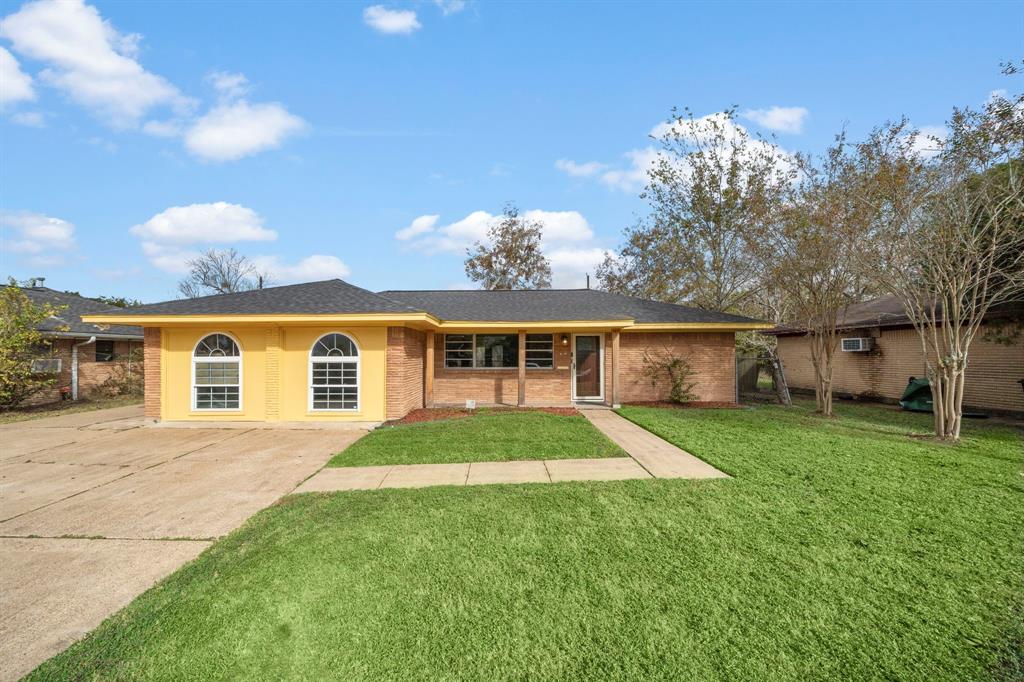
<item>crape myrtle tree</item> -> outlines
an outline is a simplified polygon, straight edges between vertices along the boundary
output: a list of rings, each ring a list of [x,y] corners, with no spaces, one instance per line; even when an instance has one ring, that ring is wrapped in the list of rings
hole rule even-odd
[[[932,391],[935,435],[942,440],[957,441],[960,437],[963,398],[971,347],[987,314],[996,306],[1024,298],[1024,96],[1011,99],[994,96],[981,111],[955,109],[948,125],[948,137],[919,143],[920,136],[901,122],[878,129],[863,146],[872,176],[864,196],[871,198],[877,210],[876,237],[863,265],[885,289],[899,298],[918,335]],[[922,157],[921,148],[934,147],[933,156]]]
[[[838,323],[848,305],[863,298],[867,283],[855,254],[870,236],[873,210],[859,195],[863,185],[855,152],[842,132],[821,157],[797,154],[791,160],[796,172],[795,180],[784,188],[782,198],[771,220],[763,221],[746,233],[749,248],[758,262],[763,280],[782,293],[789,316],[806,331],[815,381],[816,410],[823,415],[832,416],[833,360],[839,341]]]
[[[747,232],[767,220],[781,196],[781,188],[789,182],[789,167],[776,145],[750,136],[744,127],[736,123],[736,108],[696,119],[690,110],[676,111],[654,133],[660,149],[648,172],[648,181],[642,196],[650,203],[650,214],[624,233],[625,241],[618,254],[608,256],[598,269],[598,280],[606,290],[713,310],[758,313],[754,294],[757,290],[761,268],[748,247]]]
[[[525,218],[514,204],[506,204],[500,219],[489,228],[486,243],[478,241],[467,252],[465,271],[469,279],[480,284],[484,289],[499,290],[539,288],[551,287],[551,268],[549,260],[542,254],[541,241],[544,227],[541,222]]]

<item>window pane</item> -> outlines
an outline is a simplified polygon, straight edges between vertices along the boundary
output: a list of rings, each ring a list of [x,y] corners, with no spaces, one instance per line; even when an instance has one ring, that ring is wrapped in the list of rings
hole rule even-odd
[[[314,346],[312,353],[313,357],[355,357],[359,354],[353,341],[343,334],[334,333],[325,336],[318,340]]]
[[[195,381],[196,385],[236,385],[239,383],[239,366],[237,362],[195,362]]]
[[[477,335],[475,341],[475,367],[516,367],[518,363],[518,335]]]
[[[549,334],[526,334],[526,366],[529,368],[553,368],[553,335]]]
[[[313,362],[312,367],[312,406],[314,410],[354,410],[358,408],[358,389],[357,380],[358,370],[356,362]]]
[[[238,357],[240,354],[237,346],[231,338],[223,334],[212,334],[202,339],[195,349],[195,357]]]
[[[239,390],[238,386],[196,386],[196,409],[238,409],[239,405]]]
[[[464,334],[450,334],[445,336],[445,367],[466,368],[471,368],[473,365],[473,350],[472,352],[473,339],[472,335]]]
[[[95,343],[95,362],[110,362],[114,360],[114,342],[111,340],[97,340]]]

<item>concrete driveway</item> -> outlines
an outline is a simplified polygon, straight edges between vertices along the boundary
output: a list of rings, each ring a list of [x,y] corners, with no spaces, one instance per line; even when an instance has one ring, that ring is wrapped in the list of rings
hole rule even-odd
[[[248,517],[287,494],[339,452],[367,432],[357,428],[276,427],[272,429],[236,424],[229,428],[182,428],[152,424],[142,416],[141,407],[127,407],[36,420],[0,426],[0,679],[16,679],[74,642],[150,586],[196,556],[214,540],[242,524]]]

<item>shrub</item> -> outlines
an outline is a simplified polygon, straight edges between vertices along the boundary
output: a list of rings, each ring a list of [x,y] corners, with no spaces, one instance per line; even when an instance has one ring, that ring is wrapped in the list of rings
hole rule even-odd
[[[643,375],[649,378],[653,387],[657,387],[666,377],[670,384],[670,391],[669,398],[672,402],[681,403],[689,402],[698,399],[693,390],[699,383],[692,380],[693,372],[687,359],[666,349],[659,353],[646,352],[643,361]]]

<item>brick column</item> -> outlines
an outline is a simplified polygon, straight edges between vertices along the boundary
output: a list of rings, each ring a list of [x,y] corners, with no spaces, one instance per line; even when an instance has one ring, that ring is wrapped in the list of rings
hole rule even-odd
[[[434,379],[435,345],[435,332],[431,330],[426,332],[425,348],[424,387],[424,407],[432,407],[434,400]]]
[[[612,393],[610,402],[614,408],[620,404],[619,390],[620,382],[620,359],[619,355],[620,345],[620,330],[613,330],[611,334],[612,353],[611,356],[611,377]]]
[[[280,370],[282,338],[282,330],[275,326],[266,329],[265,366],[265,404],[267,421],[280,421],[280,416],[281,374]]]
[[[146,417],[160,419],[162,415],[162,406],[161,395],[162,391],[161,366],[162,329],[147,326],[144,330],[144,413]]]
[[[518,406],[525,406],[526,402],[526,331],[520,330],[518,336]]]

